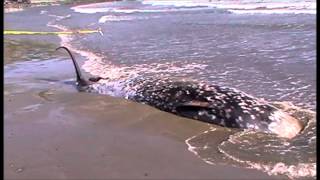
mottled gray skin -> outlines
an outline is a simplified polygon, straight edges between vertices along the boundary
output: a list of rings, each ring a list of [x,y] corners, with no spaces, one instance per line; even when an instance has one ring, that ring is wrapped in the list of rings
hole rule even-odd
[[[141,103],[147,104],[164,111],[173,113],[177,115],[227,127],[259,130],[265,132],[278,134],[280,137],[291,138],[295,136],[302,130],[302,126],[300,122],[294,118],[269,104],[235,89],[199,82],[183,81],[178,81],[167,78],[158,79],[154,78],[137,77],[132,79],[119,81],[110,81],[106,78],[97,77],[86,80],[81,76],[80,69],[70,51],[64,47],[59,47],[65,49],[70,55],[73,61],[77,77],[77,87],[79,91],[90,92],[119,96]],[[104,83],[99,82],[103,79],[108,81]]]
[[[182,116],[207,122],[210,123],[233,128],[253,128],[262,130],[266,132],[270,132],[268,126],[271,121],[269,118],[272,112],[277,111],[275,107],[269,105],[261,102],[257,99],[254,98],[234,89],[221,87],[216,85],[209,85],[202,83],[183,81],[173,81],[168,79],[162,80],[155,80],[147,79],[140,83],[140,88],[138,89],[135,96],[129,97],[129,99],[139,102],[144,103],[157,108],[161,110],[173,113]]]

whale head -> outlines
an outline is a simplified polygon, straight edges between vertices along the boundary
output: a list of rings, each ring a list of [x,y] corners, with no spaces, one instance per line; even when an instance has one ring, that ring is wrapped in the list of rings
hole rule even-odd
[[[288,138],[290,139],[294,137],[300,133],[302,131],[303,127],[302,123],[298,120],[290,115],[280,110],[275,110],[277,111],[272,112],[270,116],[270,119],[272,119],[272,122],[268,125],[268,129],[273,133],[277,134],[280,137]]]

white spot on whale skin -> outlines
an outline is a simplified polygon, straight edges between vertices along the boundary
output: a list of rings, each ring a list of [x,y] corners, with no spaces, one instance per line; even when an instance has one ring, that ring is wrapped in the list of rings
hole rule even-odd
[[[226,117],[228,120],[231,116],[230,113],[226,112]]]
[[[257,111],[260,111],[260,109],[261,108],[257,107],[252,108]]]
[[[223,120],[222,118],[220,123],[223,127],[224,126],[226,125],[224,119]]]
[[[243,122],[243,118],[240,116],[235,120],[238,122]]]
[[[211,115],[210,117],[213,121],[214,119],[215,121],[216,117],[215,115]]]
[[[209,96],[210,97],[206,97],[205,96],[206,100],[210,101],[214,101],[213,97]]]
[[[199,90],[199,95],[201,95],[205,92],[201,90],[200,92]]]
[[[250,112],[246,110],[244,110],[243,113],[246,114],[250,114]]]
[[[199,111],[198,114],[200,116],[202,116],[206,114],[206,112],[204,111]]]
[[[271,115],[270,117],[269,115],[269,119],[272,121],[275,121],[277,119],[273,118],[275,117]]]
[[[253,124],[247,123],[246,126],[247,128],[252,129],[258,129],[256,128],[258,127]]]

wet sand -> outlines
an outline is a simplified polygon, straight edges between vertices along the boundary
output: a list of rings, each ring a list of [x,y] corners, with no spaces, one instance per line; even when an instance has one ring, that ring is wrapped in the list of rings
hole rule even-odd
[[[224,166],[216,166],[208,165],[188,151],[184,140],[188,137],[207,128],[206,124],[164,113],[150,107],[123,100],[104,96],[73,92],[53,92],[45,99],[38,95],[38,91],[32,91],[17,94],[5,95],[5,136],[4,163],[5,175],[6,179],[46,179],[50,178],[59,179],[111,179],[115,178],[128,179],[148,178],[155,179],[271,179],[268,175],[253,170]]]
[[[148,106],[113,97],[77,92],[72,85],[66,84],[64,80],[75,77],[71,64],[70,70],[64,71],[66,63],[70,63],[69,59],[60,55],[61,61],[61,66],[54,66],[46,61],[40,66],[36,66],[32,69],[40,73],[47,68],[49,73],[38,74],[26,69],[27,75],[17,73],[5,79],[4,106],[4,179],[140,179],[144,178],[151,179],[280,179],[280,177],[270,176],[260,171],[224,165],[211,165],[207,164],[188,150],[185,140],[194,135],[208,129],[208,124],[180,117],[154,109]],[[37,16],[42,8],[34,8],[21,14],[5,16],[5,27],[11,29],[18,28],[25,29],[30,28],[37,29],[41,26],[43,30],[49,28],[43,25],[47,23],[46,18],[40,18],[36,21],[26,24],[21,24],[22,15],[32,15]],[[27,36],[11,37],[7,36],[8,39],[25,40],[36,42],[43,41],[51,42],[50,47],[59,45],[58,37],[52,36]],[[14,50],[5,50],[6,65],[11,65],[18,62],[29,60],[32,56],[20,57],[11,57],[22,49],[18,48]],[[24,54],[39,54],[44,49],[30,48]],[[38,76],[49,79],[54,77],[52,81],[37,80]],[[5,78],[10,71],[5,69]],[[57,74],[53,74],[51,70],[56,70]],[[47,50],[52,54],[52,48]]]

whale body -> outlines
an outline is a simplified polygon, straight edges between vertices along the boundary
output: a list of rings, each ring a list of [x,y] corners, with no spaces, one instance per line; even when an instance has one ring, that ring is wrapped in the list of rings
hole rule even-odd
[[[294,138],[303,128],[302,123],[288,114],[266,102],[233,88],[223,87],[202,82],[198,82],[178,80],[174,80],[169,78],[137,77],[129,80],[119,81],[109,81],[105,78],[97,77],[90,78],[86,81],[82,76],[80,70],[71,52],[65,47],[60,47],[57,49],[65,49],[69,53],[74,65],[77,77],[77,87],[79,91],[90,92],[123,97],[130,100],[152,106],[161,110],[181,116],[231,128],[252,129],[268,133],[273,133],[285,138]],[[99,83],[102,79],[107,80],[103,83]]]

